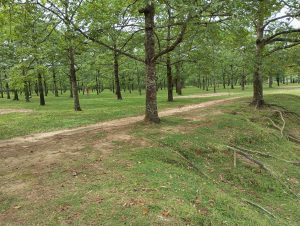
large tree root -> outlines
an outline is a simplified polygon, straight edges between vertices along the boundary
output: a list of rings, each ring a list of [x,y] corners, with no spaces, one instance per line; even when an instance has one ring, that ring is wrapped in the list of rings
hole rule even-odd
[[[283,116],[282,112],[278,110],[274,110],[274,112],[278,112],[280,116],[282,121],[283,121],[283,123],[282,127],[281,127],[277,125],[276,124],[271,118],[267,118],[272,124],[275,128],[279,130],[281,134],[281,138],[285,137],[284,136],[284,130],[286,123]]]
[[[261,210],[274,218],[276,218],[276,216],[269,211],[263,207],[251,201],[246,199],[242,199],[243,201],[257,208],[261,209]]]
[[[242,147],[233,147],[243,151],[253,154],[255,154],[259,155],[263,157],[270,158],[274,158],[274,159],[288,163],[290,163],[296,165],[300,165],[300,161],[292,161],[276,157],[277,156],[270,155],[270,154],[257,151],[250,150]]]
[[[241,150],[237,148],[226,145],[226,148],[232,151],[234,151],[235,155],[237,153],[243,156],[247,159],[256,164],[261,168],[265,170],[277,181],[284,187],[292,194],[298,198],[299,197],[298,194],[294,193],[290,188],[288,185],[281,181],[280,176],[276,175],[276,173],[270,170],[265,164],[260,161],[255,159],[247,153],[246,152]]]

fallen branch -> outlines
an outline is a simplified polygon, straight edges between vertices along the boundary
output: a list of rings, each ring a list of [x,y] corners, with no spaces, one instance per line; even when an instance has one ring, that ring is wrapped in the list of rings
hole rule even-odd
[[[243,201],[251,205],[260,209],[266,213],[274,218],[276,218],[276,216],[272,213],[263,207],[249,200],[245,199],[242,198]]]

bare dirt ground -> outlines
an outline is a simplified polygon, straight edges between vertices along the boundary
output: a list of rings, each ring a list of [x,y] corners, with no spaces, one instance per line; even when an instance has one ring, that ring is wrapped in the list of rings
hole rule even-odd
[[[210,94],[212,93],[208,94],[194,95],[181,96],[177,96],[173,98],[176,99],[183,99],[198,98],[214,97],[223,96],[227,96],[230,94],[226,93],[214,93]]]
[[[0,115],[14,113],[28,113],[33,112],[32,110],[28,109],[0,109]]]

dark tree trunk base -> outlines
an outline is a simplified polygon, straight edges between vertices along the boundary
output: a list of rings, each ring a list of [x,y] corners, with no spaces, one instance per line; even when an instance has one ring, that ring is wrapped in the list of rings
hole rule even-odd
[[[158,117],[150,117],[146,115],[144,119],[145,122],[149,123],[153,123],[157,124],[160,123],[160,118]]]
[[[266,104],[264,100],[254,100],[249,104],[256,107],[257,108],[261,108],[265,106]]]

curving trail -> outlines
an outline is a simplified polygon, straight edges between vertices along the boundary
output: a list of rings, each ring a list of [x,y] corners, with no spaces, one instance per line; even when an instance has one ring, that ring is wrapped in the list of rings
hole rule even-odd
[[[29,145],[33,143],[55,137],[61,136],[65,136],[76,135],[80,138],[80,134],[83,134],[93,130],[97,130],[99,131],[103,130],[107,131],[109,130],[139,122],[143,120],[144,116],[136,116],[123,118],[94,124],[80,127],[49,132],[39,133],[18,137],[13,138],[6,140],[0,140],[0,153],[6,147],[17,145]],[[210,106],[217,105],[231,101],[241,97],[234,97],[218,100],[209,101],[198,104],[188,105],[180,107],[164,110],[158,113],[160,117],[170,116],[179,113],[186,112],[197,109],[201,108],[205,108]]]

